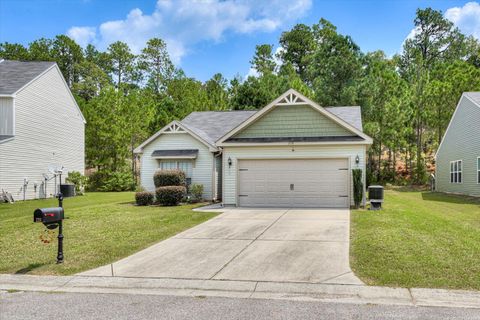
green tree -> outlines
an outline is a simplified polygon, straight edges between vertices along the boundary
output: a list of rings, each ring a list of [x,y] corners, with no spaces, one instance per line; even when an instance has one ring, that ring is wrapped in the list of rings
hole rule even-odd
[[[205,88],[207,96],[209,101],[210,109],[215,110],[228,110],[229,106],[228,94],[227,87],[227,80],[220,73],[216,73],[215,75],[205,83]]]
[[[274,59],[273,50],[273,45],[263,44],[261,45],[257,45],[254,56],[250,62],[253,68],[261,75],[263,75],[274,72],[276,67],[276,63]]]
[[[279,53],[279,56],[284,63],[291,63],[295,70],[303,81],[307,81],[308,79],[306,73],[308,63],[316,47],[314,36],[311,27],[304,24],[297,24],[289,31],[283,32],[280,38],[279,42],[282,49]]]
[[[175,70],[175,68],[169,56],[165,42],[159,38],[153,38],[148,41],[146,46],[142,51],[139,57],[139,67],[146,73],[147,81],[147,86],[151,87],[157,94],[165,90],[167,81],[173,77]]]
[[[425,9],[418,9],[414,22],[415,28],[415,33],[413,37],[405,41],[402,55],[400,61],[400,71],[402,75],[411,85],[413,89],[412,102],[415,107],[414,120],[416,139],[416,157],[415,180],[418,184],[425,180],[425,170],[424,155],[427,151],[424,147],[424,135],[428,129],[426,125],[429,121],[428,117],[429,113],[426,107],[427,103],[425,93],[426,88],[430,79],[432,71],[436,64],[443,62],[450,62],[465,55],[465,38],[453,24],[443,16],[441,12],[429,8]]]
[[[28,48],[29,54],[31,60],[42,61],[49,61],[53,60],[53,55],[52,51],[53,47],[53,40],[51,39],[41,38],[39,39],[34,41],[30,43]]]
[[[75,70],[76,64],[80,63],[83,59],[83,53],[81,47],[73,40],[67,36],[63,35],[57,35],[52,44],[51,53],[52,59],[56,62],[60,69],[67,83],[70,88],[72,87],[74,82],[78,81],[78,75]]]
[[[118,41],[109,45],[107,49],[108,59],[108,64],[109,70],[112,75],[115,84],[118,89],[122,83],[129,83],[133,82],[139,78],[135,71],[134,65],[136,57],[131,51],[129,47],[125,42]]]
[[[356,83],[361,73],[361,53],[360,49],[349,36],[345,36],[338,33],[335,26],[325,19],[321,19],[319,23],[313,26],[313,33],[316,45],[316,48],[311,58],[308,62],[307,73],[307,82],[311,83],[316,95],[316,99],[320,104],[325,106],[334,105],[350,105],[355,104],[357,98]]]
[[[0,57],[4,59],[11,60],[29,60],[30,58],[28,50],[22,45],[17,43],[13,43],[3,42],[5,43],[0,43]]]

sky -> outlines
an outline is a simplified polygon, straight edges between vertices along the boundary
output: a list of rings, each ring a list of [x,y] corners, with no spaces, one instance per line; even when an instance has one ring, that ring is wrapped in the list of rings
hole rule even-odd
[[[364,52],[383,50],[390,56],[401,51],[402,43],[412,32],[416,8],[431,7],[440,11],[466,34],[480,38],[480,4],[474,1],[420,0],[330,0],[270,0],[84,0],[0,0],[0,42],[20,43],[25,45],[40,37],[51,38],[58,34],[67,34],[83,46],[90,43],[105,51],[110,43],[120,40],[128,43],[135,53],[139,52],[147,40],[153,37],[159,37],[165,40],[172,60],[190,76],[204,81],[220,71],[228,80],[238,75],[244,77],[252,73],[249,63],[258,44],[272,44],[277,49],[280,35],[298,23],[310,25],[317,23],[322,16],[336,25],[340,33],[350,35]]]

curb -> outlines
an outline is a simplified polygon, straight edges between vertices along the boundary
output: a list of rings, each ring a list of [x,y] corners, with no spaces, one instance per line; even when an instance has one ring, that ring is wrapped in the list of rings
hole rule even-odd
[[[196,297],[218,297],[268,299],[279,299],[305,301],[316,301],[342,303],[390,305],[473,308],[480,308],[480,291],[411,288],[413,289],[370,286],[304,283],[215,280],[187,279],[155,278],[104,277],[94,276],[42,276],[1,274],[0,279],[0,290],[11,290],[49,292],[108,293],[187,296]]]

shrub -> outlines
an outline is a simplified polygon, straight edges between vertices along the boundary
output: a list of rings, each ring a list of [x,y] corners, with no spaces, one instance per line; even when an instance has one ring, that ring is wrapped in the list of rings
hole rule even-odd
[[[159,170],[155,172],[154,177],[154,181],[155,187],[172,186],[185,186],[186,182],[186,178],[184,172],[180,170]]]
[[[192,197],[192,201],[197,202],[202,200],[202,199],[204,188],[202,184],[192,184],[189,189],[190,189],[190,193]]]
[[[86,184],[87,184],[88,180],[88,178],[77,171],[70,171],[72,172],[68,172],[68,175],[66,179],[66,182],[72,183],[76,186],[75,187],[76,194],[82,194]]]
[[[363,198],[363,189],[362,174],[362,170],[360,169],[352,169],[353,179],[353,194],[354,198],[355,208],[359,208]]]
[[[121,171],[111,172],[103,171],[99,171],[94,173],[90,179],[94,181],[94,183],[90,184],[90,190],[95,191],[131,191],[135,190],[135,182],[130,171]],[[94,179],[91,178],[94,177]]]
[[[135,196],[136,204],[140,206],[145,206],[153,204],[154,197],[154,193],[152,192],[143,191],[139,192],[136,192]]]
[[[158,187],[156,190],[156,200],[159,204],[167,206],[174,206],[179,204],[185,195],[186,193],[186,188],[183,186],[161,186],[163,187]]]

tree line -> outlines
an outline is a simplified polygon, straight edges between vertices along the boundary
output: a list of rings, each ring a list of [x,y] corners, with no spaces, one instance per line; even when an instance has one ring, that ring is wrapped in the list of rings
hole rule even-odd
[[[465,35],[438,11],[428,8],[418,10],[413,21],[414,34],[403,42],[402,52],[389,58],[383,51],[363,52],[350,36],[339,33],[335,25],[324,19],[313,25],[297,24],[290,30],[283,32],[278,41],[279,50],[275,53],[273,44],[258,44],[250,63],[257,72],[256,76],[225,78],[219,73],[204,82],[188,76],[171,62],[165,42],[158,38],[150,39],[139,54],[134,54],[126,43],[118,41],[111,44],[103,52],[90,44],[83,48],[66,35],[59,35],[52,39],[37,39],[26,46],[16,43],[0,43],[0,55],[3,59],[56,61],[86,118],[86,164],[114,180],[123,177],[134,177],[136,172],[133,149],[149,136],[174,119],[181,119],[193,111],[224,110],[252,110],[261,108],[289,88],[294,88],[324,106],[361,105],[365,132],[375,140],[368,152],[368,181],[403,183],[425,183],[429,173],[434,167],[434,155],[462,92],[480,90],[480,44],[475,38]]]

